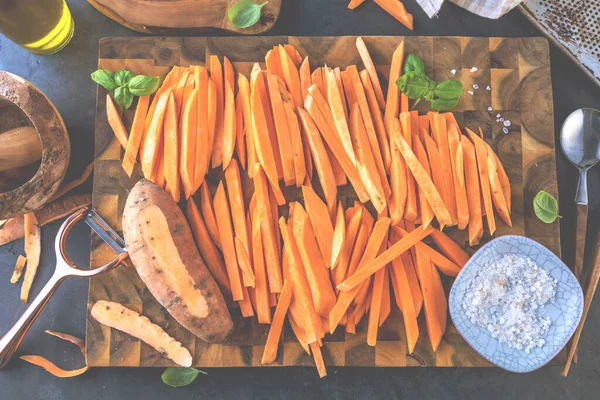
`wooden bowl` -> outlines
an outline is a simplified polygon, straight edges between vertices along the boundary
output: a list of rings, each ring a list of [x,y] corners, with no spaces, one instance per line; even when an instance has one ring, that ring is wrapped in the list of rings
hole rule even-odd
[[[21,112],[21,116],[10,116],[4,115],[0,120],[0,133],[16,127],[14,121],[23,120],[21,124],[33,126],[39,135],[42,148],[42,157],[38,168],[34,175],[20,186],[11,190],[0,193],[0,220],[24,214],[43,206],[54,194],[58,189],[64,178],[70,160],[70,140],[64,123],[58,111],[47,97],[36,87],[26,80],[16,75],[0,70],[0,104],[13,103]],[[8,113],[15,107],[1,107]]]

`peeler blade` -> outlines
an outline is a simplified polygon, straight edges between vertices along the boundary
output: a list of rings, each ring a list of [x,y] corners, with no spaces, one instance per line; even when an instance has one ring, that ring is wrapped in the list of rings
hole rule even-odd
[[[84,220],[89,227],[106,243],[117,253],[121,254],[127,252],[124,240],[92,209],[90,209],[86,214]]]

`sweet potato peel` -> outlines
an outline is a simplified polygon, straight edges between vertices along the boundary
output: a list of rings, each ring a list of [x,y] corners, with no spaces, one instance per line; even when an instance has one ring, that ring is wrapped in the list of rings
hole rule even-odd
[[[68,378],[81,375],[86,372],[89,368],[87,365],[81,368],[70,370],[64,370],[42,356],[32,355],[25,355],[20,357],[22,360],[41,367],[54,376],[61,378]],[[46,330],[45,332],[50,335],[57,337],[63,340],[68,341],[78,346],[85,359],[86,353],[84,340],[68,334]]]

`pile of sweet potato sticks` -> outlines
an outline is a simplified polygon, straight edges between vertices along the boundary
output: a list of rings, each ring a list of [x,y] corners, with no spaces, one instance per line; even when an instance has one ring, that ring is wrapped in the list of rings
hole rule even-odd
[[[413,29],[413,18],[412,14],[408,13],[402,2],[399,0],[373,0],[376,4],[401,23],[412,31]],[[356,9],[359,6],[365,2],[365,0],[350,0],[350,1],[347,7],[352,10]]]
[[[108,115],[117,136],[125,148],[123,167],[130,174],[138,156],[144,176],[168,190],[175,201],[186,200],[187,216],[204,261],[227,296],[237,301],[244,317],[256,316],[259,323],[271,324],[262,363],[274,362],[286,317],[306,353],[312,353],[321,376],[326,375],[321,349],[323,336],[341,325],[352,334],[360,320],[368,314],[367,344],[375,346],[378,329],[389,315],[392,305],[391,284],[396,304],[403,313],[409,353],[413,351],[419,335],[417,319],[422,307],[431,344],[435,352],[446,329],[447,302],[439,273],[456,276],[470,256],[441,230],[448,225],[468,230],[470,244],[476,246],[483,234],[485,216],[490,234],[495,232],[495,213],[510,226],[510,183],[497,156],[481,137],[470,131],[463,135],[452,113],[431,112],[424,116],[408,109],[409,102],[394,83],[402,72],[405,45],[401,42],[393,54],[386,96],[364,41],[359,37],[355,42],[365,70],[349,65],[344,70],[324,66],[311,70],[310,61],[290,45],[276,46],[265,55],[266,70],[255,64],[249,78],[236,72],[229,60],[211,56],[208,66],[173,67],[154,98],[140,98],[129,134],[116,113]],[[352,205],[337,202],[338,186],[350,184],[359,200]],[[224,170],[224,179],[219,182],[213,197],[205,176],[211,167]],[[303,202],[287,202],[280,184],[301,188]],[[431,235],[436,248],[422,241]],[[199,190],[199,207],[191,196]],[[249,202],[244,201],[244,193],[253,193]],[[370,202],[376,214],[362,204]]]

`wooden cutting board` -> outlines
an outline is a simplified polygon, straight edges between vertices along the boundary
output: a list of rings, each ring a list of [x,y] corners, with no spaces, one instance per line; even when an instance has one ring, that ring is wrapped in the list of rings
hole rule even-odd
[[[262,10],[260,22],[250,28],[240,29],[233,26],[228,19],[227,14],[229,7],[240,0],[87,0],[91,5],[107,17],[128,28],[139,32],[157,35],[187,35],[198,34],[217,29],[248,35],[254,35],[266,32],[271,29],[277,20],[281,7],[281,0],[269,0]]]
[[[416,53],[424,60],[427,72],[438,81],[451,78],[460,79],[467,91],[454,111],[459,124],[475,130],[481,127],[487,142],[495,149],[510,178],[513,197],[513,228],[498,222],[497,235],[515,234],[527,236],[543,244],[560,256],[560,235],[558,223],[544,225],[534,215],[531,202],[536,193],[543,189],[557,196],[553,109],[548,42],[541,38],[403,37],[364,37],[385,87],[392,53],[401,40],[405,40],[406,53]],[[355,37],[245,37],[215,38],[148,37],[144,38],[105,38],[100,42],[99,67],[115,70],[127,67],[137,74],[165,76],[172,65],[203,64],[209,55],[228,56],[238,72],[248,74],[254,62],[262,62],[267,51],[277,44],[290,43],[317,65],[343,66],[361,63],[355,47]],[[132,268],[120,267],[110,273],[91,279],[88,306],[102,299],[117,301],[147,316],[191,350],[196,365],[208,367],[259,366],[269,326],[258,324],[254,318],[244,319],[235,307],[231,311],[236,328],[225,345],[208,344],[196,338],[179,325],[153,298]],[[352,366],[490,366],[459,335],[449,317],[447,331],[436,353],[431,351],[423,316],[419,317],[420,335],[414,354],[408,355],[402,317],[394,304],[391,315],[380,329],[376,348],[366,345],[366,318],[358,325],[356,334],[349,334],[340,329],[324,338],[323,354],[327,365]],[[131,179],[121,169],[122,150],[107,124],[105,110],[105,90],[99,87],[96,120],[96,163],[94,179],[93,206],[116,230],[121,231],[121,216],[128,191],[141,176],[138,171]],[[128,335],[101,325],[88,315],[86,341],[88,366],[169,366],[171,362],[153,349]],[[313,365],[313,359],[304,352],[286,325],[283,343],[274,366]],[[98,266],[113,256],[111,251],[95,236],[92,240],[91,265]],[[341,188],[338,195],[349,204],[354,200],[352,190]],[[450,233],[459,243],[466,244],[467,232],[455,231]],[[124,114],[125,125],[130,126],[134,107]],[[511,122],[505,134],[498,115]],[[445,289],[449,291],[453,280],[443,276]],[[565,360],[562,352],[555,361]],[[423,101],[420,110],[428,111]],[[491,238],[485,235],[482,244]]]

